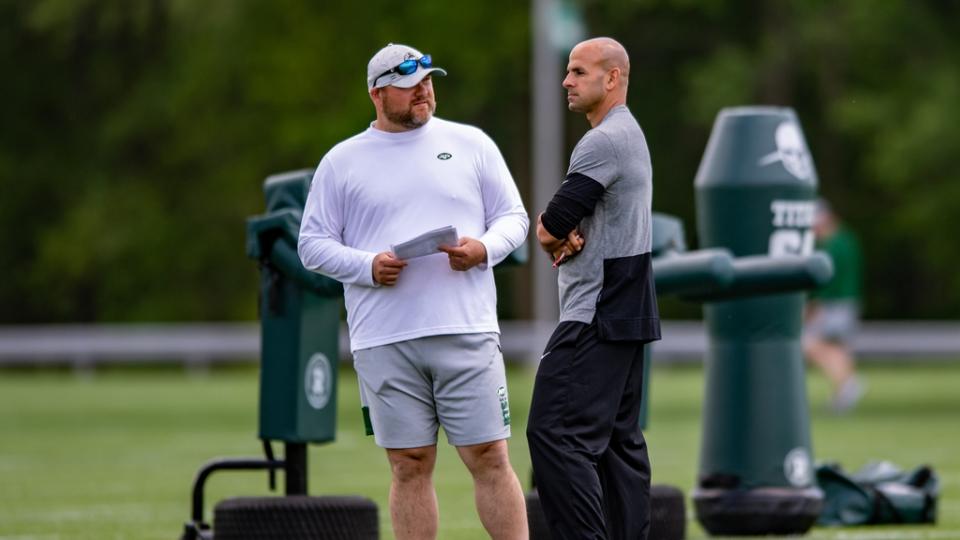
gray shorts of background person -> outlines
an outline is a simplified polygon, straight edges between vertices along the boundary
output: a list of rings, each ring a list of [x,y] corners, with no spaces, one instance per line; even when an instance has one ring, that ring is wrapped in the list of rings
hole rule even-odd
[[[832,300],[830,301],[818,301],[815,309],[805,327],[804,339],[818,339],[836,343],[849,345],[853,337],[859,328],[860,308],[859,303],[853,300]]]
[[[362,406],[370,412],[365,417],[378,445],[385,448],[410,448],[437,444],[439,426],[443,427],[449,444],[459,447],[505,439],[510,436],[510,416],[503,360],[497,333],[468,334],[431,336],[355,351],[354,364],[360,383]]]

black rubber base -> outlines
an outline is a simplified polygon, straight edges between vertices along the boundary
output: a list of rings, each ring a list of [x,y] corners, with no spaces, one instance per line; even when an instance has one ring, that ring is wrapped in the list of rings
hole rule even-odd
[[[525,498],[529,532],[529,540],[549,540],[551,537],[547,523],[540,504],[538,491],[535,489],[526,494]]]
[[[680,489],[666,485],[653,485],[650,492],[651,506],[651,520],[648,540],[683,540],[685,536],[685,530],[686,520],[684,495]],[[551,535],[542,510],[540,504],[538,492],[534,490],[526,494],[527,513],[530,535],[530,540],[551,540]]]
[[[650,494],[651,498],[651,519],[648,540],[683,540],[685,536],[686,524],[685,501],[683,493],[679,488],[667,485],[652,485]]]
[[[775,535],[793,535],[804,534],[814,525],[821,511],[823,503],[823,492],[816,487],[803,489],[779,488],[761,488],[750,490],[716,489],[698,489],[694,491],[693,498],[697,519],[708,533],[719,536]]]
[[[227,499],[217,504],[214,510],[214,524],[213,531],[215,540],[375,540],[379,537],[379,525],[376,504],[371,500],[357,496],[288,496],[284,497],[244,497]]]

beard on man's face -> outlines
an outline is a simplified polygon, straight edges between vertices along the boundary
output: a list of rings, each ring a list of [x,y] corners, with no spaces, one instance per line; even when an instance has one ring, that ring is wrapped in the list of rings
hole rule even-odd
[[[435,102],[431,101],[427,101],[427,110],[424,112],[416,112],[414,106],[410,104],[395,108],[391,107],[387,100],[381,100],[384,115],[390,122],[411,129],[420,127],[427,123],[432,116],[435,110]]]

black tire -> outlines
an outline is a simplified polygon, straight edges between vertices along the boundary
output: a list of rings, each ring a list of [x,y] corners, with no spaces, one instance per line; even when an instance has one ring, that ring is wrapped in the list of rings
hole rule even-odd
[[[550,540],[551,536],[547,523],[540,504],[538,491],[535,489],[526,494],[525,498],[529,532],[529,540]]]
[[[686,515],[685,510],[685,501],[683,493],[680,489],[667,485],[652,485],[650,494],[651,502],[651,518],[649,540],[683,540],[685,536]]]
[[[683,540],[685,536],[685,529],[686,521],[684,496],[681,490],[672,486],[662,485],[653,485],[650,492],[651,506],[651,520],[648,540]],[[530,540],[551,540],[552,538],[540,505],[538,492],[534,490],[527,493],[526,501]]]
[[[371,500],[357,496],[287,496],[283,497],[243,497],[227,499],[217,504],[214,510],[214,540],[376,540],[379,536],[379,524],[376,504]]]

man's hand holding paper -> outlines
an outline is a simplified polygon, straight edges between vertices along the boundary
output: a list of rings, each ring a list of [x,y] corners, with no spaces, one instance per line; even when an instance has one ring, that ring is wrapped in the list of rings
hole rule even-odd
[[[441,246],[457,246],[459,241],[457,234],[456,228],[452,226],[446,226],[426,232],[404,242],[397,244],[391,246],[391,250],[398,259],[406,260],[438,253]]]
[[[466,271],[476,266],[486,262],[487,258],[486,248],[483,243],[476,239],[467,237],[462,237],[457,246],[440,246],[440,251],[448,254],[450,267],[456,271]]]
[[[403,261],[410,259],[443,252],[447,254],[451,270],[466,271],[486,262],[487,254],[485,245],[477,239],[466,237],[458,238],[456,228],[447,226],[426,232],[404,242],[391,246],[391,251],[396,259]]]

